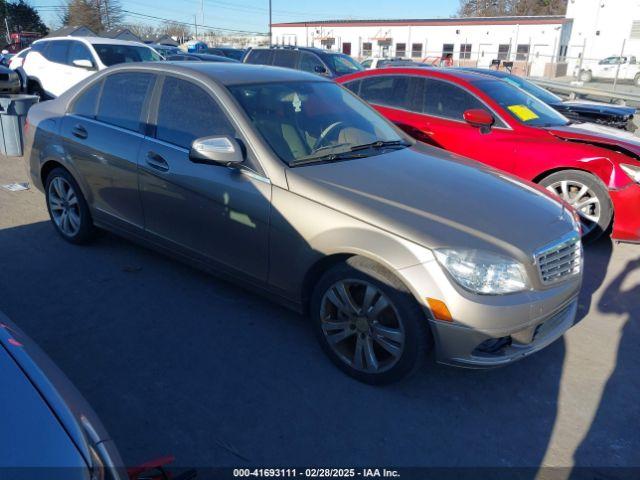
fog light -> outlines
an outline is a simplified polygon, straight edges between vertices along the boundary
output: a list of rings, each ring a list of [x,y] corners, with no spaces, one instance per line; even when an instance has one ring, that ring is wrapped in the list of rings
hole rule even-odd
[[[452,322],[453,319],[449,310],[445,303],[443,301],[436,299],[427,297],[427,302],[433,315],[435,319],[443,321]]]

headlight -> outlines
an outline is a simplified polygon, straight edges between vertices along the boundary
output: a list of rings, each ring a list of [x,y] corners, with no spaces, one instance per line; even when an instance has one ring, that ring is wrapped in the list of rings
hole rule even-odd
[[[627,164],[621,164],[620,166],[625,173],[634,181],[637,183],[640,183],[640,167],[638,166],[631,165]]]
[[[484,251],[460,249],[439,249],[434,251],[438,262],[447,270],[460,286],[474,293],[486,295],[494,295],[512,293],[526,290],[528,286],[526,272],[524,268],[519,262],[504,256]]]

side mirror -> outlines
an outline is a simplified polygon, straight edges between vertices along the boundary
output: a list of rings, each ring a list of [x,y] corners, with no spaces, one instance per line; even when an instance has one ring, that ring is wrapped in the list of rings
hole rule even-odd
[[[72,62],[73,66],[86,69],[91,70],[95,69],[93,62],[87,59],[77,59]]]
[[[189,157],[192,162],[196,163],[215,164],[228,166],[240,164],[244,161],[244,155],[241,147],[235,139],[229,136],[211,136],[197,139],[193,142],[190,150]]]
[[[492,126],[495,121],[494,117],[487,111],[483,109],[469,109],[464,112],[463,117],[466,122],[475,127],[479,127],[484,129],[488,129]]]
[[[319,74],[327,74],[327,70],[324,66],[318,65],[317,65],[314,67],[314,71]]]

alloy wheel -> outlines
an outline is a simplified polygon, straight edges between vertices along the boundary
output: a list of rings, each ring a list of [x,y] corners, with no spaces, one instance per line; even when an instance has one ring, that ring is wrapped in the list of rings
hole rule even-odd
[[[356,370],[367,373],[379,373],[389,370],[398,362],[404,352],[405,340],[405,330],[399,315],[388,297],[377,287],[363,280],[349,279],[336,282],[324,293],[320,304],[321,328],[327,343],[342,361]]]
[[[58,176],[50,182],[48,190],[48,199],[52,218],[56,225],[63,234],[69,237],[74,237],[80,231],[81,221],[80,207],[77,195],[71,184],[65,179]]]
[[[582,231],[584,237],[597,227],[601,216],[601,207],[600,200],[592,189],[578,181],[572,180],[562,180],[550,184],[547,189],[560,197],[569,204],[576,209],[582,222]]]

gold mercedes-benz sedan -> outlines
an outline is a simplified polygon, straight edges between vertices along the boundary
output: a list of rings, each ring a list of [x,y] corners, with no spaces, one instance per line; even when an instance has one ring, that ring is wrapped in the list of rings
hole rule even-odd
[[[582,251],[578,222],[570,209],[534,186],[449,153],[415,142],[349,91],[316,75],[294,70],[248,65],[167,62],[116,66],[100,72],[56,99],[33,107],[28,116],[26,156],[33,181],[43,192],[57,233],[74,244],[88,241],[96,227],[112,230],[265,293],[270,297],[309,315],[325,352],[343,371],[364,382],[385,384],[413,372],[432,349],[440,362],[474,368],[504,365],[536,352],[561,336],[574,322],[582,274]]]

